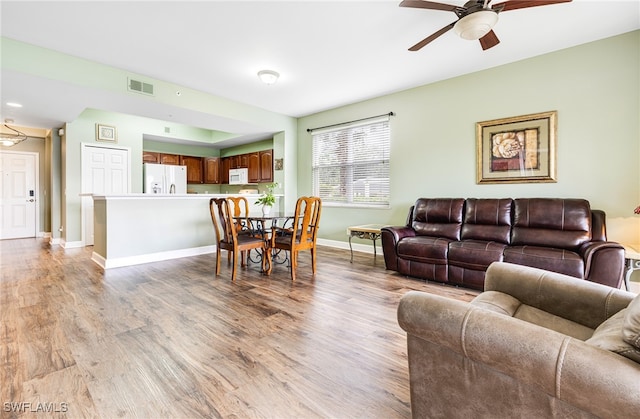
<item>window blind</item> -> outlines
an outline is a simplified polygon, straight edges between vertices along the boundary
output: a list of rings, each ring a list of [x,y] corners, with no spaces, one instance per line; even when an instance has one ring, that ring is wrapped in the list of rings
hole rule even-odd
[[[388,207],[390,192],[389,169],[390,147],[390,138],[389,115],[377,118],[313,131],[312,137],[313,145],[313,161],[312,166],[314,195],[319,196],[325,203],[349,206],[377,206]]]

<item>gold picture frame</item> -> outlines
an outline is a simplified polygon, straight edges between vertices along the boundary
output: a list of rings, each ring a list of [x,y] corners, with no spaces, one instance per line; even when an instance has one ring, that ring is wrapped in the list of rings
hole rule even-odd
[[[476,123],[477,167],[477,184],[500,183],[532,183],[557,182],[556,167],[556,147],[557,111],[539,113],[480,122]]]
[[[96,141],[116,143],[117,141],[117,131],[115,126],[106,125],[98,123],[96,123]]]

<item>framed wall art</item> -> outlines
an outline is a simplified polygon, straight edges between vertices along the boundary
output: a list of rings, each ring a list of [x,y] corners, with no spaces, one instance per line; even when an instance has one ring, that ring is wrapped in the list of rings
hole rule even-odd
[[[102,124],[96,122],[96,140],[98,141],[116,143],[117,141],[117,134],[116,127]]]
[[[494,183],[517,183],[556,182],[556,141],[557,111],[546,112],[481,122],[476,123],[477,163],[477,184]]]

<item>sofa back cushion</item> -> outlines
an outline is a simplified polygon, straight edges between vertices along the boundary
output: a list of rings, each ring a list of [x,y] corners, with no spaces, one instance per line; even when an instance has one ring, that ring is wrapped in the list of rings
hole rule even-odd
[[[511,223],[512,199],[479,199],[471,198],[466,200],[464,215],[464,220],[461,232],[461,240],[472,240],[493,241],[508,244],[510,243]]]
[[[532,198],[528,199],[514,199],[514,217],[511,242],[512,245],[525,245],[554,247],[574,250],[587,241],[591,240],[591,209],[588,201],[580,199]]]
[[[436,198],[432,199],[426,198],[420,198],[415,202],[411,226],[415,231],[416,235],[441,237],[453,240],[460,240],[464,199],[460,198]]]

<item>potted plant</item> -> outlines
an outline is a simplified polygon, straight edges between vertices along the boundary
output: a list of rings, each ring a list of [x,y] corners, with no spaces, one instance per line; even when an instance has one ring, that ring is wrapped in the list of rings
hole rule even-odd
[[[271,208],[275,203],[275,197],[273,193],[274,189],[278,187],[278,183],[272,183],[266,185],[266,190],[263,195],[256,200],[255,204],[262,205],[262,209],[263,215],[269,215]]]

